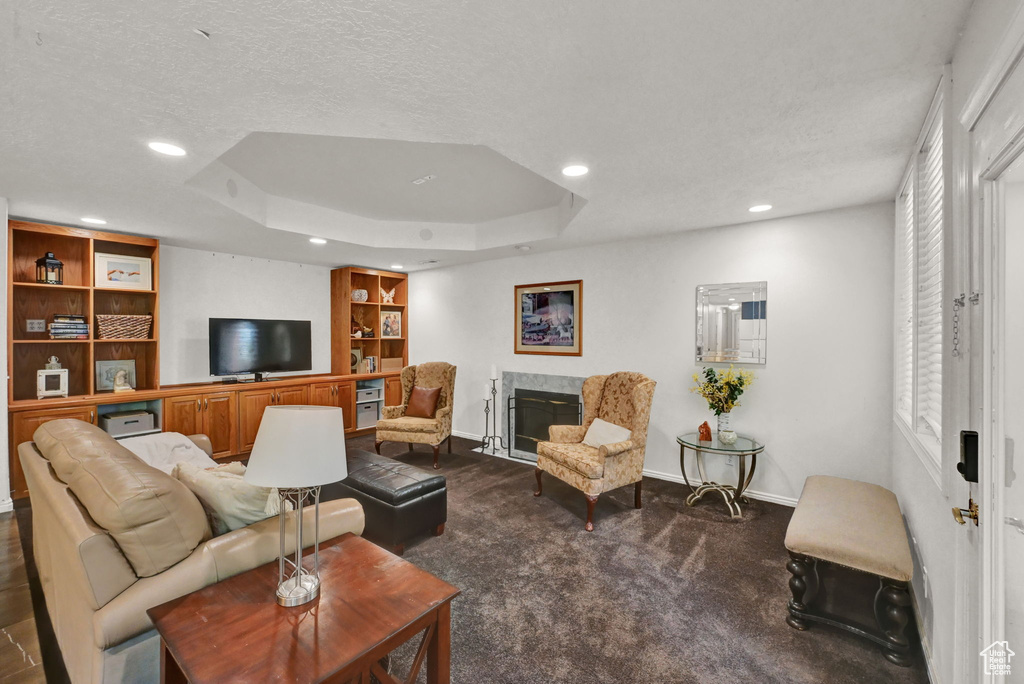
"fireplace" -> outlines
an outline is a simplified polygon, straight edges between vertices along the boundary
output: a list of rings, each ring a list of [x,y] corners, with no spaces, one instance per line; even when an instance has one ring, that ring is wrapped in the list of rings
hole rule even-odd
[[[580,425],[582,417],[582,407],[578,395],[530,389],[515,388],[514,395],[508,400],[508,418],[513,436],[512,443],[513,449],[532,454],[537,454],[537,443],[549,439],[548,428],[552,425]]]

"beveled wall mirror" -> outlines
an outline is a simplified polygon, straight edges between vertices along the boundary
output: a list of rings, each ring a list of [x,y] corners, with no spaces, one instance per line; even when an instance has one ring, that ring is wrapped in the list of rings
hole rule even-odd
[[[696,350],[696,362],[766,364],[766,327],[767,281],[703,285],[697,287]]]

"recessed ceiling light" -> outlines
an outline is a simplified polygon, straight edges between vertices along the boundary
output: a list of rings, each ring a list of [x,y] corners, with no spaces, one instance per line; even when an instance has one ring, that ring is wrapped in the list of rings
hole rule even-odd
[[[187,153],[184,149],[175,145],[163,142],[153,141],[148,144],[149,148],[159,153],[171,156],[183,156]]]
[[[529,245],[515,245],[515,249],[522,252],[527,252],[531,250],[533,248]]]
[[[209,32],[199,28],[193,28],[193,31],[198,35],[206,39],[209,39],[211,35]]]
[[[727,307],[731,310],[737,310],[740,308],[739,304],[731,304]]]
[[[436,175],[432,174],[429,174],[422,177],[416,179],[412,181],[413,184],[420,185],[436,178]]]
[[[762,204],[760,205],[756,205],[749,208],[749,211],[753,213],[758,213],[767,211],[772,209],[772,205],[768,204]]]
[[[729,298],[728,302],[729,301],[732,302],[736,301],[735,298]]]
[[[581,165],[570,165],[563,168],[562,171],[563,175],[571,177],[576,177],[586,175],[589,171],[588,167]]]
[[[102,219],[91,217],[82,217],[81,220],[86,223],[98,225],[104,225],[108,222]]]
[[[404,268],[403,267],[403,265],[399,264],[392,264],[391,267],[392,269],[396,269],[396,270]]]
[[[327,243],[327,240],[322,238],[317,237],[313,237],[308,240],[313,244],[322,245]]]
[[[544,287],[543,289],[546,291],[550,291],[552,289],[549,287]]]

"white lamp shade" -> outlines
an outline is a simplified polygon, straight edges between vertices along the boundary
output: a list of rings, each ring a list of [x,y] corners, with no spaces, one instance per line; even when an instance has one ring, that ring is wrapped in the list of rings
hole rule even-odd
[[[257,486],[284,488],[312,487],[344,480],[348,474],[342,409],[337,407],[305,406],[268,406],[264,412],[244,477],[245,481]]]

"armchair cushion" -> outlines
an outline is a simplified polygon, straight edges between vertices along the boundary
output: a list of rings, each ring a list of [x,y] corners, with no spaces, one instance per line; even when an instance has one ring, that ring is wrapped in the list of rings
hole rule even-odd
[[[567,443],[541,442],[538,446],[538,454],[588,479],[599,479],[603,477],[605,472],[605,456],[600,453],[598,449],[579,443]]]
[[[426,388],[418,386],[414,386],[410,394],[409,400],[406,408],[405,415],[409,417],[427,418],[432,419],[435,417],[437,406],[441,391],[441,387],[430,388]]]
[[[440,421],[436,418],[422,418],[416,417],[404,416],[399,418],[389,419],[383,419],[377,422],[376,426],[378,431],[409,432],[437,432],[440,428]]]
[[[607,444],[613,444],[629,440],[631,434],[631,430],[598,418],[592,422],[583,439],[582,443],[595,448],[599,448]]]

